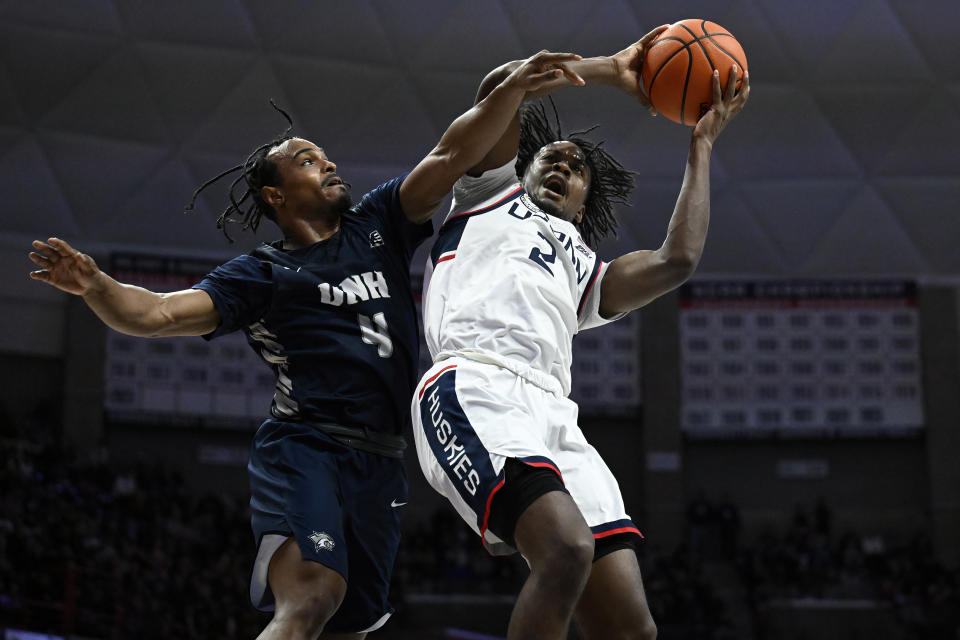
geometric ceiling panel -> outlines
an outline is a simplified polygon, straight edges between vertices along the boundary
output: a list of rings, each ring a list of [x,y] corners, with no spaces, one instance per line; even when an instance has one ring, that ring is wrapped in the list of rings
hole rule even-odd
[[[46,31],[3,26],[0,30],[0,58],[7,70],[9,79],[17,93],[18,101],[26,113],[31,123],[38,121],[48,110],[59,105],[65,96],[79,84],[111,54],[119,50],[118,43],[114,37],[95,37],[59,31]]]
[[[850,180],[817,182],[799,181],[760,182],[741,185],[740,189],[751,212],[782,257],[788,270],[800,269],[823,235],[835,225],[839,216],[848,206],[852,198],[862,187],[858,182]]]
[[[455,70],[485,73],[507,61],[524,59],[536,53],[539,49],[532,50],[521,41],[509,15],[499,3],[458,2],[453,12],[446,15],[444,21],[437,25],[437,30],[411,60],[415,69],[420,66],[432,70]]]
[[[960,273],[960,176],[949,179],[925,178],[910,179],[904,178],[886,180],[877,185],[878,192],[886,199],[901,225],[912,242],[922,249],[924,256],[932,265],[931,273]]]
[[[907,121],[907,125],[894,136],[895,142],[878,169],[885,176],[957,176],[960,172],[960,149],[949,141],[960,140],[960,110],[955,102],[956,98],[941,91],[934,91],[928,99],[917,103],[914,112]]]
[[[114,214],[118,205],[132,196],[138,188],[146,182],[168,152],[164,147],[150,146],[132,141],[121,141],[83,136],[67,133],[42,132],[39,136],[48,163],[56,176],[79,227],[92,233],[101,226],[103,220],[110,219]]]
[[[83,0],[83,2],[7,2],[0,13],[0,18],[5,23],[15,22],[22,25],[53,29],[66,30],[94,34],[108,34],[119,35],[123,29],[117,14],[117,9],[111,0]]]
[[[142,67],[136,59],[128,53],[119,52],[94,71],[68,94],[64,95],[58,105],[50,110],[41,121],[41,127],[62,131],[149,143],[161,143],[169,140],[169,135],[156,107],[150,88],[143,79]],[[117,83],[122,83],[122,91],[116,91]]]
[[[503,3],[503,8],[510,20],[513,31],[518,34],[521,44],[531,55],[537,51],[544,48],[554,51],[570,51],[569,43],[575,34],[585,32],[589,33],[589,29],[584,29],[585,24],[604,3],[581,2],[577,0],[556,0],[551,3],[551,10],[565,17],[564,24],[557,29],[557,25],[544,20],[541,8],[536,2]],[[628,6],[618,2],[605,4],[613,5],[619,23],[627,22],[632,29],[636,24],[636,20]],[[638,34],[637,29],[633,29],[631,34]],[[639,39],[640,35],[633,35],[634,40]],[[606,55],[613,51],[601,51]]]
[[[257,46],[255,30],[248,17],[246,7],[238,0],[164,0],[160,2],[117,2],[117,8],[122,17],[126,31],[143,41],[201,45],[208,48],[223,47],[248,50]]]
[[[225,100],[230,91],[248,74],[249,68],[256,58],[253,52],[202,47],[187,47],[183,45],[150,42],[137,45],[137,55],[145,80],[152,88],[151,92],[161,117],[174,139],[183,140],[190,138],[203,121],[208,119]]]
[[[417,161],[432,148],[441,134],[425,116],[418,97],[405,79],[379,65],[357,64],[349,66],[348,81],[343,77],[344,65],[331,62],[308,61],[298,58],[276,55],[274,69],[277,79],[288,95],[299,95],[290,103],[296,115],[297,131],[325,148],[333,162],[357,164],[369,161],[381,163],[387,160]],[[330,77],[331,82],[313,83],[306,87],[299,87],[303,77]],[[375,134],[389,130],[389,135]]]
[[[783,252],[778,250],[767,233],[758,222],[738,191],[728,190],[712,197],[710,226],[702,260],[699,268],[713,273],[738,274],[782,275],[785,271],[788,261]]]
[[[14,125],[23,128],[26,124],[26,119],[23,110],[18,103],[17,93],[10,79],[10,74],[5,68],[1,59],[0,62],[0,96],[4,96],[0,103],[0,126],[7,124]]]
[[[17,231],[45,238],[57,234],[76,234],[78,230],[71,205],[63,193],[56,177],[50,169],[46,155],[33,136],[24,136],[13,144],[4,139],[3,154],[0,158],[0,174],[3,178],[3,229],[7,231]]]
[[[305,56],[316,59],[385,64],[396,59],[396,55],[392,50],[386,35],[392,25],[380,23],[376,12],[367,1],[339,2],[304,2],[300,0],[272,0],[268,2],[250,0],[245,4],[258,26],[258,32],[265,47],[272,51]],[[303,82],[322,82],[322,78],[305,78]],[[298,15],[296,20],[290,21],[288,15]]]
[[[852,20],[863,6],[871,7],[878,3],[871,0],[807,0],[800,2],[785,2],[781,0],[758,0],[754,3],[759,12],[767,18],[771,27],[791,61],[798,77],[811,78],[829,65],[827,58],[834,43],[844,36]],[[750,49],[749,45],[744,48],[749,55]],[[767,80],[775,81],[774,77]]]
[[[910,34],[912,42],[923,54],[927,65],[942,77],[955,80],[960,79],[960,67],[957,63],[960,58],[960,40],[957,36],[957,24],[958,8],[956,0],[925,0],[918,2],[911,0],[900,0],[891,3],[891,7],[898,17],[905,30]]]
[[[885,2],[871,1],[861,3],[858,11],[842,24],[842,30],[832,42],[826,44],[820,64],[812,69],[824,82],[834,81],[919,83],[932,79],[932,74],[908,33]],[[836,5],[857,5],[850,2],[835,2]],[[826,15],[825,20],[833,19]]]
[[[240,162],[257,146],[272,139],[287,128],[287,122],[269,103],[270,99],[292,116],[295,124],[299,122],[298,113],[289,109],[291,101],[278,82],[268,59],[258,58],[246,71],[239,81],[224,92],[222,100],[212,111],[198,114],[202,120],[184,143],[189,152],[206,153],[213,151],[233,152],[237,157],[232,164]],[[323,105],[314,105],[318,110]],[[294,131],[300,131],[299,125]]]
[[[745,108],[741,119],[735,120],[721,136],[717,144],[724,145],[724,157],[731,166],[731,174],[744,179],[787,179],[810,178],[814,179],[857,178],[862,175],[862,169],[809,94],[800,87],[780,85],[770,86],[761,84],[751,88],[750,101]]]
[[[866,188],[852,201],[833,226],[821,238],[804,266],[804,270],[814,273],[832,273],[838,277],[876,275],[885,273],[906,274],[927,271],[932,267],[927,256],[922,255],[891,211],[888,204],[871,188]],[[877,256],[883,256],[883,261],[878,261]]]
[[[618,52],[659,24],[695,17],[713,20],[733,32],[747,53],[753,82],[751,104],[722,134],[711,158],[712,226],[698,273],[824,277],[840,274],[960,275],[960,155],[960,39],[955,35],[958,0],[714,0],[644,1],[502,0],[360,0],[350,3],[295,0],[211,0],[40,2],[0,1],[0,187],[7,206],[0,218],[0,236],[67,234],[80,245],[226,255],[278,234],[269,222],[255,235],[231,226],[238,243],[228,246],[214,226],[232,176],[204,192],[191,215],[181,213],[193,190],[206,179],[244,160],[250,151],[284,131],[287,122],[268,105],[271,98],[293,116],[295,131],[325,148],[359,198],[366,190],[414,166],[437,142],[452,120],[470,108],[478,85],[491,69],[544,48],[592,56]],[[601,246],[604,257],[661,244],[682,183],[692,129],[648,114],[634,99],[608,86],[558,90],[555,97],[564,132],[600,125],[591,135],[637,176],[632,208],[617,207],[621,236]]]
[[[585,57],[611,54],[638,40],[657,23],[641,23],[638,19],[636,11],[624,0],[604,0],[599,2],[587,3],[579,3],[581,8],[590,8],[582,15],[574,2],[569,13],[563,12],[568,15],[578,15],[576,21],[571,20],[567,25],[578,27],[575,31],[566,33],[563,39],[556,46],[556,50],[579,53]],[[532,53],[544,48],[551,48],[546,44],[550,38],[548,34],[535,38],[531,37],[526,26],[520,30],[520,35],[528,50]],[[534,11],[529,3],[517,3],[508,5],[511,9],[515,7],[527,7],[525,24],[540,25],[539,31],[544,31],[550,24],[543,20],[541,11]]]
[[[859,163],[870,173],[874,173],[892,150],[896,151],[901,145],[900,139],[904,130],[917,120],[917,106],[928,99],[931,89],[921,86],[914,86],[905,91],[902,83],[880,86],[854,86],[826,85],[814,89],[817,104],[837,135],[856,157]]]
[[[130,221],[135,220],[153,228],[151,242],[158,247],[170,246],[193,247],[199,249],[216,246],[224,241],[222,232],[216,229],[214,219],[195,212],[184,213],[183,206],[159,208],[155,203],[165,200],[169,194],[176,194],[185,205],[196,185],[194,176],[181,161],[173,159],[151,173],[145,182],[126,200],[117,204],[111,215],[103,217],[96,227],[89,230],[98,238],[106,242],[129,245],[143,241]]]

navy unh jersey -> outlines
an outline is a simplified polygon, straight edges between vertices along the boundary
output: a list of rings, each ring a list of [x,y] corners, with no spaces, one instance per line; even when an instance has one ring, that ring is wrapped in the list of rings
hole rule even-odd
[[[207,339],[242,329],[252,347],[278,376],[270,413],[276,419],[309,422],[328,422],[398,434],[409,419],[409,402],[416,380],[418,360],[417,312],[410,287],[409,267],[414,248],[432,233],[432,223],[414,224],[403,213],[399,199],[399,188],[405,176],[398,177],[372,190],[342,218],[340,229],[332,237],[311,246],[293,250],[282,249],[282,241],[262,246],[219,267],[194,286],[209,293],[221,318],[219,327]]]

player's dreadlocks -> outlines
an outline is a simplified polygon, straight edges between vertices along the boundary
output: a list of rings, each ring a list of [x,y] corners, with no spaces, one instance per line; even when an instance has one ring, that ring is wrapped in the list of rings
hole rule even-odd
[[[275,147],[292,138],[293,123],[291,117],[271,99],[270,103],[286,120],[288,125],[284,132],[274,139],[257,147],[243,163],[226,170],[205,182],[196,189],[189,204],[185,207],[185,211],[192,210],[199,195],[203,190],[226,176],[238,171],[242,173],[231,183],[228,193],[230,203],[220,214],[217,219],[217,228],[222,230],[228,241],[233,242],[225,227],[229,223],[242,223],[242,230],[251,229],[256,232],[263,215],[275,222],[275,212],[261,197],[260,193],[262,186],[277,186],[279,176],[275,163],[268,158],[269,152]],[[243,190],[238,195],[238,188]]]
[[[634,173],[626,169],[602,147],[603,142],[595,143],[583,137],[596,127],[563,135],[556,107],[551,98],[550,102],[554,113],[554,123],[551,123],[542,102],[524,104],[520,110],[521,127],[516,170],[518,177],[522,180],[527,167],[543,146],[551,143],[565,140],[576,144],[585,154],[591,177],[584,214],[578,227],[586,243],[595,249],[600,240],[610,234],[616,235],[617,221],[613,212],[614,204],[630,205],[628,199],[634,185]]]

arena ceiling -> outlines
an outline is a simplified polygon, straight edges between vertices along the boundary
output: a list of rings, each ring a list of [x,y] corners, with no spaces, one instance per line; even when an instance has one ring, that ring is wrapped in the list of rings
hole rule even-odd
[[[250,149],[282,130],[285,123],[269,108],[268,97],[290,110],[300,134],[322,144],[357,194],[409,168],[432,147],[452,119],[470,105],[478,81],[494,66],[545,48],[591,55],[613,53],[659,24],[689,17],[709,17],[734,33],[747,51],[752,81],[751,103],[719,140],[713,156],[713,220],[700,274],[793,277],[871,276],[956,277],[960,272],[960,40],[956,35],[957,0],[740,0],[707,2],[435,0],[325,2],[301,0],[83,0],[0,1],[0,186],[3,196],[0,236],[5,247],[26,246],[30,238],[58,235],[85,249],[102,252],[117,248],[211,256],[231,255],[252,245],[250,237],[230,247],[213,225],[224,191],[213,189],[193,215],[181,213],[193,190],[201,181],[241,160]],[[645,114],[629,97],[610,88],[589,88],[559,91],[556,100],[568,130],[600,123],[597,135],[638,176],[633,208],[620,210],[621,234],[601,249],[606,258],[634,248],[654,248],[661,242],[682,176],[690,129]],[[259,237],[271,238],[276,230],[264,224]]]

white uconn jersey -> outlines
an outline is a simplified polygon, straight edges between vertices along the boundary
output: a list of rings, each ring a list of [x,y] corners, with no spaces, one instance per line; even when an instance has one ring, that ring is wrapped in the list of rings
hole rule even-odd
[[[463,176],[455,185],[452,207],[433,247],[427,268],[428,282],[424,296],[424,322],[427,347],[435,360],[460,355],[498,364],[552,392],[569,394],[573,336],[580,330],[609,322],[599,316],[600,284],[607,266],[583,241],[575,225],[541,211],[522,190],[511,163],[477,177]]]

